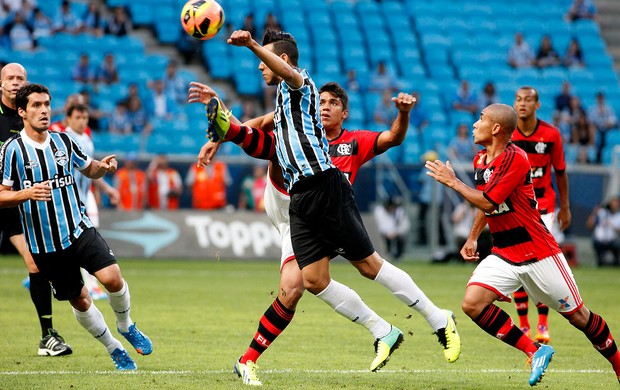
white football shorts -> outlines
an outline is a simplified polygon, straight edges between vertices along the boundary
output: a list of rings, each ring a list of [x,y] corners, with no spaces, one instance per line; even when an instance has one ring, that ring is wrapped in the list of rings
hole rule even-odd
[[[474,271],[467,285],[479,285],[492,291],[500,296],[500,300],[511,302],[510,294],[523,286],[533,302],[542,303],[563,314],[570,314],[581,308],[583,303],[571,270],[563,254],[559,253],[534,263],[517,266],[511,264],[492,254],[481,261]]]
[[[280,234],[281,240],[281,268],[289,261],[295,259],[291,238],[289,212],[290,196],[286,193],[276,187],[269,177],[264,194],[264,202],[265,210],[269,219]]]

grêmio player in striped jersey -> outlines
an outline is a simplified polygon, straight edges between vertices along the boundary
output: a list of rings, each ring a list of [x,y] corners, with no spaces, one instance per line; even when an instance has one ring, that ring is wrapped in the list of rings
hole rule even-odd
[[[409,111],[415,102],[410,95],[402,93],[392,99],[399,114],[388,131],[378,132],[361,130],[351,131],[341,127],[348,114],[348,95],[337,83],[327,83],[319,89],[319,104],[321,120],[329,143],[329,153],[335,166],[345,173],[351,182],[355,181],[358,171],[364,163],[389,149],[402,143],[408,127]],[[266,212],[282,236],[282,245],[280,290],[277,298],[260,320],[258,329],[248,349],[239,361],[247,367],[248,361],[255,363],[258,358],[292,320],[295,308],[304,291],[301,275],[291,244],[288,214],[289,197],[283,185],[282,175],[276,160],[270,159],[270,178],[265,195]],[[401,274],[402,297],[396,293],[396,285],[385,281],[374,273],[361,273],[366,277],[377,280],[424,317],[437,335],[447,361],[455,362],[460,352],[460,341],[449,312],[437,308],[415,284],[407,274]],[[273,129],[273,112],[262,117],[246,122],[244,127],[233,123],[226,137],[243,148],[246,153],[256,158],[272,158],[274,154],[274,135],[269,130]],[[211,97],[216,96],[214,91],[206,85],[192,82],[189,101],[207,103]],[[203,147],[199,156],[199,164],[209,164],[217,144],[210,142]],[[392,265],[386,262],[378,264],[379,269],[382,265],[391,269]]]

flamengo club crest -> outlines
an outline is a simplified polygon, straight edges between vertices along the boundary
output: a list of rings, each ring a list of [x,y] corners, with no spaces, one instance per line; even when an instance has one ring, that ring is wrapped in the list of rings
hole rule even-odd
[[[485,169],[484,173],[483,174],[483,179],[485,183],[488,183],[493,172],[493,170],[491,169]]]
[[[346,156],[351,155],[352,149],[352,148],[351,144],[339,144],[337,148],[337,154],[340,156]]]
[[[55,160],[58,165],[63,166],[67,164],[68,160],[67,156],[65,152],[61,150],[59,150],[55,152],[54,155]]]
[[[544,154],[546,149],[546,144],[543,142],[539,142],[535,145],[535,149],[538,154]]]

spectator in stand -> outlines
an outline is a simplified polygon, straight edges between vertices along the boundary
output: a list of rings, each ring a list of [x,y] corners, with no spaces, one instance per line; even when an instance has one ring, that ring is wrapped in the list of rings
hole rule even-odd
[[[146,106],[146,110],[149,117],[159,119],[170,120],[177,111],[177,105],[170,96],[165,93],[164,88],[164,84],[162,80],[159,79],[152,82],[151,87],[153,92],[149,95]]]
[[[105,20],[102,8],[101,2],[97,0],[90,0],[87,8],[82,17],[82,23],[84,31],[93,35],[99,37],[103,35],[105,30]]]
[[[226,187],[231,181],[226,164],[221,161],[213,161],[207,166],[198,165],[194,163],[191,164],[186,177],[186,186],[191,189],[192,197],[192,207],[196,209],[211,210],[224,208],[227,204],[227,200]]]
[[[583,68],[585,65],[582,51],[581,46],[577,38],[573,37],[569,43],[563,60],[564,65],[568,68]]]
[[[128,86],[127,91],[127,95],[122,99],[119,101],[122,103],[126,106],[128,105],[129,101],[132,97],[137,97],[141,99],[141,95],[139,91],[139,87],[138,84],[134,83],[130,83]]]
[[[400,197],[390,197],[382,204],[378,204],[373,211],[379,232],[385,243],[387,253],[392,262],[399,262],[402,256],[405,252],[406,244],[406,239],[409,234],[410,228],[410,221],[404,206]]]
[[[177,103],[182,105],[186,103],[186,93],[189,83],[181,77],[178,73],[178,65],[179,67],[178,61],[172,60],[167,64],[164,75],[162,79],[164,86],[165,93]]]
[[[467,201],[463,201],[458,204],[452,213],[451,218],[453,225],[453,232],[457,250],[446,255],[442,262],[447,262],[452,259],[456,259],[460,262],[465,262],[460,252],[460,250],[466,242],[474,222],[476,213],[478,209]],[[486,226],[478,239],[478,248],[479,255],[483,258],[491,254],[491,250],[492,244],[490,232],[488,226]]]
[[[145,172],[138,168],[137,163],[137,157],[135,153],[129,153],[125,158],[124,166],[117,170],[114,176],[114,186],[119,192],[120,196],[120,200],[118,204],[118,209],[128,211],[143,210],[146,205],[147,178]]]
[[[93,69],[90,64],[89,54],[85,53],[81,53],[80,57],[78,62],[73,69],[72,74],[72,80],[80,83],[89,84],[95,82],[95,73]]]
[[[590,19],[597,20],[597,12],[595,4],[590,0],[574,0],[567,12],[566,17],[567,21],[573,21],[581,19]]]
[[[77,34],[81,32],[82,28],[82,23],[80,19],[72,12],[71,7],[70,1],[66,0],[62,0],[61,7],[56,16],[54,20],[54,33],[63,32],[73,34]]]
[[[89,107],[89,117],[88,126],[92,131],[99,132],[101,129],[101,119],[107,115],[100,110],[96,104],[92,102],[90,93],[88,89],[84,88],[79,93],[82,97],[83,104]]]
[[[45,15],[41,9],[37,7],[34,10],[32,19],[31,24],[33,31],[33,38],[36,40],[42,37],[50,37],[53,33],[53,23],[51,19],[46,15]]]
[[[478,147],[474,143],[469,126],[465,123],[460,123],[457,128],[457,136],[451,140],[448,146],[448,152],[449,160],[453,161],[469,163],[473,161],[474,157],[478,151]]]
[[[535,58],[534,53],[526,41],[525,41],[521,32],[517,32],[514,37],[514,43],[510,48],[508,54],[508,64],[514,68],[527,68],[533,66],[535,62]]]
[[[114,8],[112,14],[108,17],[105,29],[105,33],[113,35],[120,37],[128,35],[132,29],[132,25],[124,7],[118,6]]]
[[[611,255],[611,261],[615,266],[620,266],[620,243],[619,239],[620,227],[620,201],[616,196],[609,200],[608,204],[603,206],[597,205],[587,219],[587,227],[591,230],[593,230],[592,239],[597,258],[597,265],[602,266],[607,264],[608,254]]]
[[[557,66],[562,63],[560,56],[553,46],[550,36],[546,35],[541,38],[541,40],[536,57],[535,63],[538,68],[542,69],[544,68]]]
[[[252,38],[256,39],[257,29],[255,24],[254,17],[253,13],[249,12],[245,17],[240,28],[240,30],[244,30],[249,32],[252,36]]]
[[[381,92],[387,90],[392,90],[397,88],[397,81],[393,71],[389,68],[384,61],[379,61],[371,77],[369,88],[370,91],[375,92]]]
[[[385,89],[382,93],[381,98],[375,106],[373,114],[374,123],[382,127],[389,127],[396,118],[397,114],[394,109],[394,105],[392,99],[393,95],[393,91],[390,89]]]
[[[256,109],[256,104],[254,100],[252,99],[247,98],[242,100],[242,107],[241,122],[243,123],[247,122],[247,121],[258,117]]]
[[[573,98],[571,91],[571,84],[567,81],[563,81],[560,94],[556,95],[555,100],[555,111],[561,112],[569,108],[571,99]]]
[[[418,179],[421,186],[418,196],[419,201],[418,218],[418,232],[417,243],[424,246],[429,244],[429,234],[428,230],[431,225],[429,221],[429,211],[433,202],[438,202],[441,210],[443,201],[443,188],[436,185],[431,177],[423,170],[421,170]],[[430,149],[421,156],[423,162],[430,161],[434,161],[438,159],[438,153]],[[439,230],[439,244],[442,246],[446,244],[442,218],[439,218],[437,223]],[[436,260],[445,256],[435,252],[432,256]]]
[[[478,100],[476,94],[471,91],[468,80],[462,80],[454,98],[452,102],[452,107],[454,110],[467,112],[475,116],[478,112]]]
[[[19,11],[24,12],[24,16],[27,18],[31,13],[37,5],[37,0],[0,0],[0,2],[6,10],[7,14],[15,13]]]
[[[595,127],[599,139],[597,151],[597,163],[601,163],[602,159],[602,151],[606,144],[606,135],[609,130],[616,128],[617,124],[617,118],[612,107],[606,103],[604,92],[598,92],[596,95],[596,104],[588,110],[588,117]]]
[[[122,102],[117,102],[114,110],[112,113],[110,118],[108,131],[113,134],[125,135],[132,133],[132,125],[127,112],[127,106]]]
[[[499,102],[499,97],[497,94],[495,86],[492,81],[487,81],[482,90],[482,93],[478,97],[478,101],[477,106],[478,112],[482,111],[485,107],[491,104]]]
[[[357,75],[355,69],[349,69],[347,72],[347,79],[345,85],[347,93],[361,92],[361,86],[357,78]]]
[[[424,102],[421,98],[420,92],[414,90],[411,94],[414,99],[416,103],[410,112],[410,123],[419,134],[427,127],[429,123],[428,114]]]
[[[263,29],[263,33],[267,30],[272,30],[277,31],[277,30],[281,31],[283,29],[282,28],[276,17],[273,13],[269,12],[266,17]]]
[[[114,55],[111,53],[106,53],[102,62],[97,72],[96,78],[97,82],[109,85],[119,82],[119,74]]]
[[[242,182],[238,205],[238,208],[244,210],[251,210],[259,212],[265,212],[264,201],[264,194],[268,179],[267,174],[266,167],[262,165],[255,165],[252,171],[252,174],[245,177]]]
[[[169,167],[167,156],[159,154],[151,162],[147,170],[148,184],[148,197],[147,204],[149,208],[156,209],[166,209],[171,210],[179,208],[181,195],[183,190],[183,183],[180,174],[176,169]]]
[[[136,134],[140,134],[148,138],[152,130],[152,125],[148,114],[142,104],[142,99],[138,96],[132,96],[129,100],[127,104],[127,116],[129,121],[131,125],[132,133]]]
[[[585,111],[581,110],[575,112],[574,121],[571,127],[571,138],[570,143],[578,146],[578,153],[577,162],[583,164],[594,163],[596,158],[595,153],[596,153],[595,146],[595,127],[588,119]]]
[[[29,51],[35,48],[35,42],[32,28],[26,21],[24,14],[20,10],[14,14],[13,19],[4,27],[4,33],[7,37],[10,48],[15,51]]]

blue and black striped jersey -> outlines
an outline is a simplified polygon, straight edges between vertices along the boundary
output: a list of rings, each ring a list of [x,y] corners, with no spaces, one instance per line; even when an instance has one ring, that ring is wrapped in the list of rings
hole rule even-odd
[[[2,185],[18,190],[28,188],[37,183],[48,181],[52,189],[52,200],[47,202],[29,200],[19,206],[25,237],[32,254],[55,252],[69,247],[73,241],[79,237],[83,231],[94,226],[86,215],[84,203],[80,199],[74,176],[75,168],[82,169],[88,167],[92,160],[71,137],[63,133],[48,132],[48,138],[41,144],[34,141],[22,130],[19,134],[12,137],[0,149],[0,168],[2,175]]]
[[[329,148],[327,138],[320,119],[319,100],[319,93],[314,83],[305,69],[296,69],[304,78],[303,85],[297,89],[293,89],[283,81],[278,85],[274,118],[276,143],[276,150],[280,164],[283,170],[285,187],[290,191],[294,184],[301,179],[310,177],[322,171],[334,168],[329,155]]]

